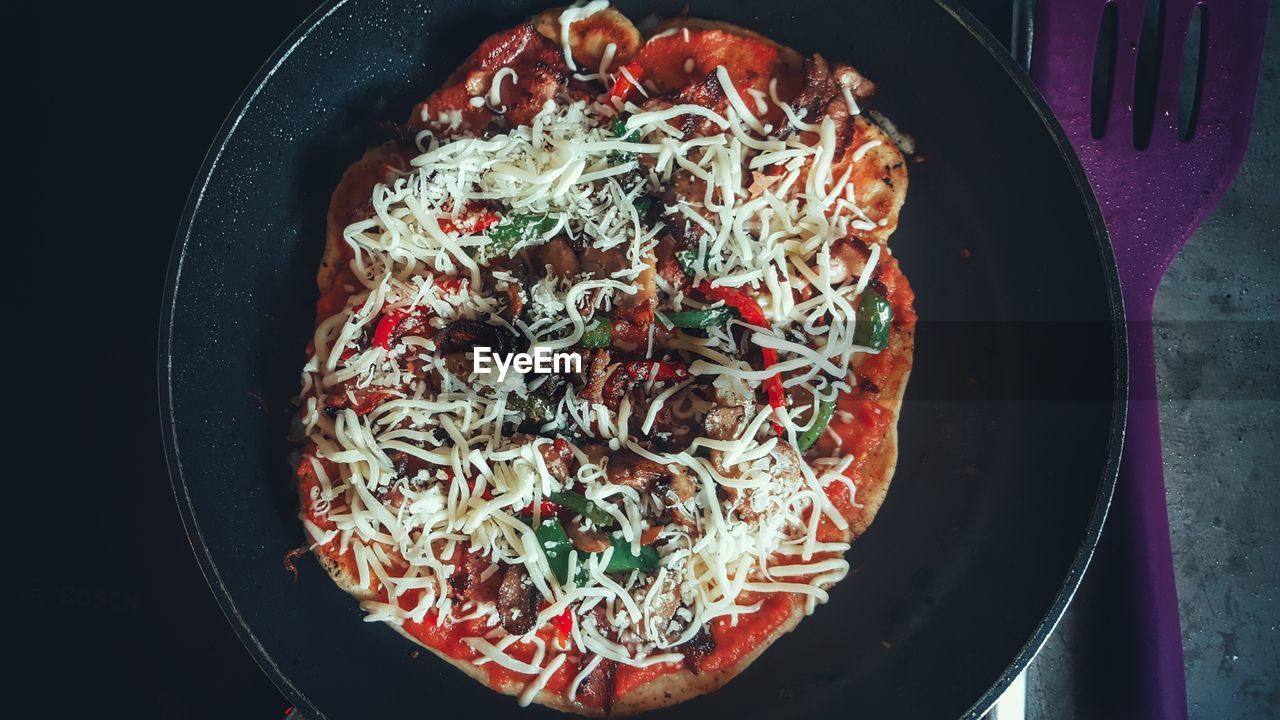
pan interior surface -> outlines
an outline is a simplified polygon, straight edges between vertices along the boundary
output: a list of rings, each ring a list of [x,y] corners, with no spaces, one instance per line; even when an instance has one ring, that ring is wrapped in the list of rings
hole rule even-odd
[[[850,551],[851,573],[816,612],[723,690],[660,712],[663,716],[699,718],[730,713],[784,718],[856,713],[868,717],[954,718],[981,711],[1012,664],[1025,662],[1060,614],[1097,534],[1114,477],[1124,370],[1115,268],[1093,202],[1055,132],[983,40],[932,0],[857,1],[834,10],[825,2],[736,2],[699,0],[689,12],[750,27],[799,50],[851,62],[879,85],[875,106],[918,142],[907,203],[891,245],[916,290],[919,324],[915,367],[899,427],[900,461],[891,491],[875,525]],[[348,718],[466,711],[482,716],[515,710],[514,701],[474,683],[389,630],[362,623],[356,605],[309,559],[295,585],[279,563],[285,550],[303,542],[287,462],[291,403],[314,317],[314,274],[322,250],[327,199],[344,168],[376,139],[367,131],[376,120],[402,120],[486,35],[542,8],[543,3],[350,0],[323,8],[279,51],[227,122],[194,189],[174,256],[162,327],[162,394],[170,462],[182,512],[206,575],[238,633],[283,691],[311,717]],[[620,3],[632,18],[677,11],[680,3]]]

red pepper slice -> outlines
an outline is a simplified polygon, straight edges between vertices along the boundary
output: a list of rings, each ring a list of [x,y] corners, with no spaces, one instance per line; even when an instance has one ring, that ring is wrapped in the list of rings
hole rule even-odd
[[[379,319],[374,331],[370,346],[390,349],[400,337],[410,332],[419,333],[427,332],[429,327],[426,321],[426,309],[422,307],[414,307],[409,309],[395,309],[385,312]],[[461,278],[450,276],[436,277],[433,284],[443,293],[457,293],[464,285],[465,281]],[[362,306],[353,309],[352,313],[360,313]]]
[[[572,450],[567,440],[562,437],[558,436],[554,439],[553,446],[554,450],[567,466],[572,462],[574,458]]]
[[[394,392],[389,389],[365,388],[358,388],[347,391],[340,386],[326,397],[325,408],[332,411],[351,409],[358,417],[362,417],[373,411],[380,404],[387,399],[396,396]]]
[[[540,516],[544,519],[555,516],[561,507],[553,501],[547,500],[542,500],[539,505],[540,511]],[[533,515],[533,504],[531,503],[519,511],[520,514],[529,515]]]
[[[437,220],[439,227],[447,234],[467,234],[472,235],[481,233],[488,228],[498,223],[501,219],[499,215],[488,211],[484,205],[472,202],[466,205],[463,212],[456,220],[445,218],[441,218]]]
[[[382,315],[376,326],[372,340],[372,346],[390,349],[398,337],[403,334],[401,327],[410,317],[419,314],[415,311],[405,310],[393,310]]]
[[[764,379],[763,385],[770,404],[774,409],[782,409],[786,405],[785,393],[780,374]],[[777,364],[779,359],[776,349],[761,347],[762,369],[767,369]],[[774,421],[773,425],[780,435],[784,433],[780,422]]]
[[[762,309],[755,299],[735,288],[715,286],[707,280],[698,285],[697,290],[709,299],[715,301],[720,301],[737,311],[744,321],[748,324],[767,329],[771,326]]]
[[[643,66],[638,62],[633,62],[626,65],[620,70],[612,87],[609,91],[608,97],[611,101],[615,99],[622,101],[628,100],[636,90],[637,84],[642,80],[645,73]],[[634,77],[635,83],[631,82]]]
[[[680,363],[665,361],[637,360],[620,364],[606,381],[602,389],[602,396],[608,409],[615,410],[623,395],[634,385],[640,382],[683,380],[691,376],[686,367]]]
[[[745,323],[765,329],[771,329],[771,325],[759,304],[751,297],[734,288],[713,286],[709,281],[705,281],[698,286],[698,291],[711,300],[720,301],[737,311]],[[780,374],[776,374],[763,381],[762,385],[765,390],[770,405],[776,410],[783,409],[787,401]],[[761,347],[762,369],[767,369],[778,363],[779,359],[776,349]],[[779,436],[785,436],[785,431],[780,421],[774,420],[770,422]]]
[[[563,646],[569,637],[571,633],[573,625],[573,615],[571,607],[566,607],[561,613],[553,617],[550,622],[555,631],[556,637],[559,642]]]

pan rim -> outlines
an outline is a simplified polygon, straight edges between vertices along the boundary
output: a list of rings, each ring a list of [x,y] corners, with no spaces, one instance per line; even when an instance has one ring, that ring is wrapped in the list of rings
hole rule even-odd
[[[200,166],[183,209],[166,273],[162,297],[158,351],[158,397],[166,462],[175,500],[188,540],[201,571],[221,610],[239,639],[259,667],[293,706],[302,708],[305,718],[323,720],[327,717],[284,673],[240,612],[216,565],[197,519],[184,472],[173,410],[173,330],[176,320],[178,294],[188,243],[206,190],[228,142],[255,99],[278,69],[321,23],[349,0],[328,0],[300,22],[274,51],[250,80],[227,114]]]
[[[1128,342],[1126,328],[1126,312],[1114,250],[1095,194],[1081,162],[1058,119],[1027,73],[991,32],[968,11],[949,0],[932,0],[981,44],[1005,72],[1030,104],[1056,146],[1084,203],[1102,265],[1111,314],[1114,376],[1112,412],[1106,462],[1085,533],[1056,597],[1038,623],[1035,631],[1005,671],[962,717],[966,720],[977,720],[988,712],[1012,683],[1028,666],[1048,640],[1078,590],[1095,551],[1113,500],[1125,434],[1128,405]]]
[[[952,0],[929,0],[967,31],[1001,67],[1034,111],[1056,147],[1082,200],[1102,267],[1112,327],[1113,400],[1105,463],[1085,532],[1055,598],[1040,619],[1030,637],[1005,670],[960,718],[975,720],[983,716],[1038,653],[1056,627],[1079,588],[1099,540],[1115,491],[1127,417],[1128,355],[1125,312],[1118,270],[1110,238],[1092,187],[1065,132],[1031,79],[993,34],[968,11],[953,4]],[[185,477],[173,410],[173,334],[186,252],[203,197],[226,146],[256,98],[285,61],[330,16],[349,0],[328,0],[305,18],[282,42],[250,80],[221,125],[197,173],[182,212],[166,272],[157,344],[158,390],[162,442],[175,501],[196,560],[220,608],[249,654],[286,698],[313,720],[327,717],[283,672],[241,613],[222,578],[203,535]]]

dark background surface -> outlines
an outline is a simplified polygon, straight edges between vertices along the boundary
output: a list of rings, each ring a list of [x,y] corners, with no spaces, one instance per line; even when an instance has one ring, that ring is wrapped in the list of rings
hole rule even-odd
[[[9,171],[32,196],[10,225],[20,278],[18,316],[37,342],[10,335],[10,361],[25,369],[13,389],[34,433],[10,440],[9,451],[26,471],[9,478],[11,511],[36,518],[39,542],[24,553],[45,559],[23,576],[23,612],[9,616],[21,637],[38,628],[32,648],[44,708],[58,718],[82,713],[108,717],[280,718],[287,706],[239,644],[202,581],[176,512],[161,449],[155,387],[156,330],[163,279],[180,211],[208,144],[246,83],[286,35],[316,6],[316,2],[275,0],[198,5],[154,4],[66,6],[46,2],[9,25],[35,47],[21,66],[36,65],[35,88],[20,87],[13,112],[34,105],[35,135],[9,137],[17,156]],[[1168,321],[1159,338],[1166,459],[1194,717],[1259,718],[1280,716],[1280,621],[1276,593],[1280,570],[1274,534],[1280,512],[1280,454],[1276,316],[1280,285],[1277,150],[1280,145],[1280,40],[1273,6],[1253,143],[1240,180],[1173,267],[1157,301],[1157,320]],[[1101,717],[1106,699],[1106,630],[1090,612],[1092,598],[1106,591],[1088,580],[1079,600],[1030,672],[1030,718]],[[77,391],[54,391],[45,349],[58,343],[85,350],[69,357],[92,359],[84,367],[54,363]],[[1009,9],[1002,0],[974,0],[967,4],[1000,36],[1007,36]],[[1271,377],[1261,394],[1235,391],[1257,377]]]

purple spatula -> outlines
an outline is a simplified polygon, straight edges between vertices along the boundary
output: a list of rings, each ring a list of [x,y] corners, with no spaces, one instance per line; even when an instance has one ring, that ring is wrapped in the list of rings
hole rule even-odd
[[[1184,665],[1163,478],[1151,316],[1156,289],[1169,263],[1220,198],[1239,168],[1249,136],[1267,7],[1266,0],[1169,0],[1153,4],[1162,15],[1147,20],[1157,31],[1146,36],[1158,45],[1141,49],[1146,0],[1039,0],[1035,11],[1030,74],[1057,115],[1089,175],[1109,231],[1119,269],[1128,325],[1130,379],[1128,423],[1117,489],[1106,531],[1125,549],[1123,561],[1129,577],[1138,670],[1131,717],[1140,720],[1184,720],[1187,716]],[[1179,81],[1188,28],[1195,14],[1200,12],[1199,80],[1185,138],[1180,134]],[[1099,47],[1104,20],[1115,27],[1114,71],[1094,82],[1095,58],[1112,56],[1111,47]],[[1135,119],[1135,98],[1153,98],[1154,114],[1147,142],[1144,117]],[[1090,108],[1108,108],[1093,97],[1096,88],[1111,88],[1109,108],[1095,118]]]

